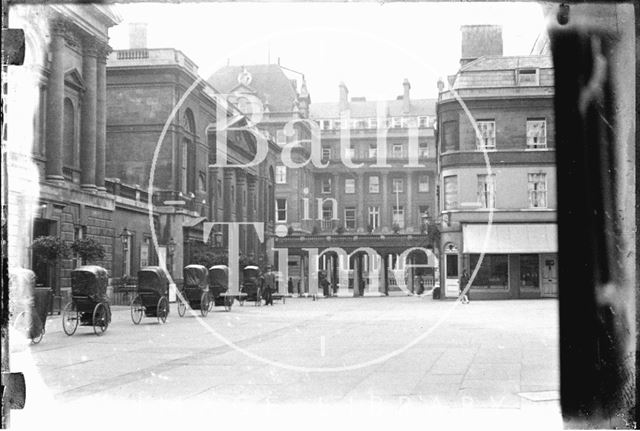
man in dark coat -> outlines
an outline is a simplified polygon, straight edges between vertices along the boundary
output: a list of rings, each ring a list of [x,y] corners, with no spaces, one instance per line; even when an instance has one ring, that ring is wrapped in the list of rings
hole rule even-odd
[[[329,281],[327,280],[326,275],[324,272],[320,272],[319,276],[320,280],[319,281],[321,289],[322,287],[323,295],[326,297],[330,296]]]
[[[264,276],[263,294],[263,298],[265,301],[265,305],[273,305],[273,299],[272,295],[275,289],[276,284],[275,275],[271,269],[272,268],[269,264],[267,267],[267,271]]]
[[[467,304],[470,302],[469,295],[469,291],[467,291],[467,293],[463,295],[463,292],[469,282],[469,277],[466,270],[463,270],[463,272],[460,278],[460,283],[459,287],[460,291],[460,295],[462,295],[461,302]]]
[[[293,294],[294,292],[294,286],[293,281],[291,277],[289,277],[288,284],[288,292],[289,294]]]

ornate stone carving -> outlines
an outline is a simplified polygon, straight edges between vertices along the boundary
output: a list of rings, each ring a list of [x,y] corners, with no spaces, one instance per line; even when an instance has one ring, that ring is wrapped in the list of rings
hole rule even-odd
[[[98,41],[95,37],[91,36],[83,36],[82,39],[83,50],[83,54],[88,56],[97,57],[99,56],[101,42]]]
[[[112,49],[107,43],[101,41],[97,41],[98,46],[98,50],[97,55],[98,62],[102,62],[104,63],[106,62],[108,57],[113,50]]]

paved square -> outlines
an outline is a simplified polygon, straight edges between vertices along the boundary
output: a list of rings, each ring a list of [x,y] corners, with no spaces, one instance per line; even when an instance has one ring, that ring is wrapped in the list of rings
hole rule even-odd
[[[47,404],[53,415],[66,415],[75,406],[110,410],[121,402],[135,402],[139,409],[156,408],[167,400],[189,405],[225,403],[236,406],[252,404],[277,409],[300,405],[356,406],[379,403],[386,408],[409,406],[413,409],[460,409],[464,412],[483,410],[535,415],[559,423],[558,317],[556,300],[475,301],[468,305],[416,297],[384,297],[380,298],[328,298],[315,301],[297,297],[271,307],[235,306],[229,313],[217,309],[202,320],[192,316],[178,317],[174,303],[167,324],[159,325],[155,319],[144,319],[139,327],[132,324],[127,307],[113,307],[113,322],[102,337],[95,336],[90,328],[80,327],[73,337],[62,333],[60,316],[49,317],[46,335],[40,345],[30,345],[14,336],[12,340],[12,370],[25,372],[28,386],[27,408],[13,413],[13,423],[29,424]]]

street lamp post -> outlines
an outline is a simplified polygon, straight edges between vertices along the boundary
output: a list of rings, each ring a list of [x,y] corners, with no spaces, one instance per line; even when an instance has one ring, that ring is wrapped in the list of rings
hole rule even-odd
[[[168,251],[169,262],[169,266],[168,271],[169,269],[169,273],[173,278],[173,264],[176,245],[176,243],[173,238],[170,238],[170,239],[167,245],[168,247],[167,251]]]
[[[127,265],[129,250],[129,245],[131,233],[125,226],[120,236],[121,240],[123,249],[122,272],[122,277],[129,275]]]

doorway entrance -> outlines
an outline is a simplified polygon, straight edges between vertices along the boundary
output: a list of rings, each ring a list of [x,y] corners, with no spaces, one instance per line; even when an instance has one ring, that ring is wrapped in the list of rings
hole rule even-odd
[[[541,296],[546,297],[558,297],[558,285],[557,281],[558,267],[558,259],[556,254],[542,254],[541,257],[542,269],[541,267],[542,285]]]
[[[36,286],[45,287],[52,287],[56,293],[57,291],[57,285],[55,277],[55,268],[54,264],[48,262],[36,255],[32,253],[32,270],[34,271],[36,278]],[[51,236],[56,235],[56,222],[52,220],[40,219],[35,219],[33,229],[33,239],[43,236]]]

